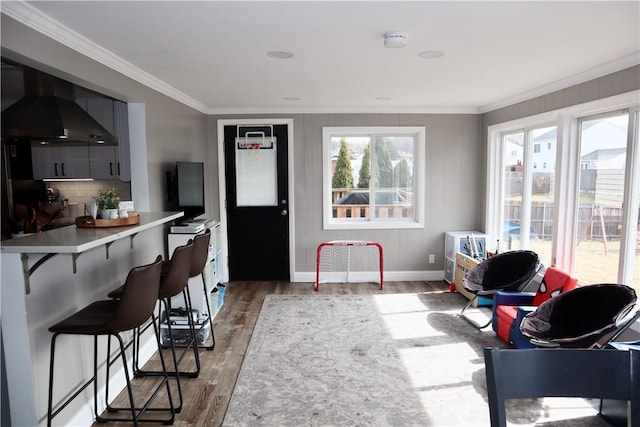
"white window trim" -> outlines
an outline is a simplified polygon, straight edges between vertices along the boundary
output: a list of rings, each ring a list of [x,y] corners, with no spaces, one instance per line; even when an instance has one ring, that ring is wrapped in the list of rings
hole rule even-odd
[[[426,133],[425,127],[401,126],[369,126],[365,127],[323,127],[323,230],[384,229],[409,229],[424,228],[425,199],[426,195],[425,186],[425,175],[426,161],[425,157]],[[414,192],[416,196],[414,202],[415,220],[410,219],[402,221],[398,220],[350,221],[339,222],[332,218],[332,212],[331,193],[332,189],[331,180],[331,163],[330,159],[331,137],[336,135],[345,136],[361,136],[370,134],[396,136],[410,135],[416,137],[416,148],[414,162]]]
[[[555,215],[553,229],[557,229],[552,248],[552,265],[567,271],[573,271],[575,251],[573,242],[576,228],[576,200],[575,191],[579,177],[580,167],[578,153],[580,149],[578,141],[578,118],[613,111],[617,109],[629,109],[629,114],[638,110],[640,91],[633,91],[627,93],[503,123],[489,126],[487,132],[487,166],[485,228],[488,235],[498,236],[504,216],[499,202],[502,198],[502,162],[501,135],[521,129],[553,125],[558,127],[557,138],[555,194],[554,205],[565,215]],[[636,171],[640,162],[640,153],[628,151],[627,166],[629,184],[633,186],[640,185],[640,172]],[[631,282],[631,279],[623,280],[633,273],[620,269],[619,283]],[[629,207],[633,208],[638,202],[630,201]],[[631,222],[630,218],[624,218],[625,223]],[[626,260],[632,255],[623,254]],[[634,124],[632,119],[629,124]]]

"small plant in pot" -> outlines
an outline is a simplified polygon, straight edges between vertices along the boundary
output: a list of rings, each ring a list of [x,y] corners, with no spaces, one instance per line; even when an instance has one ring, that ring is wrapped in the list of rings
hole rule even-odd
[[[118,194],[115,188],[105,190],[101,191],[98,196],[96,201],[100,210],[100,215],[102,219],[116,219],[118,216],[118,210],[120,199]]]

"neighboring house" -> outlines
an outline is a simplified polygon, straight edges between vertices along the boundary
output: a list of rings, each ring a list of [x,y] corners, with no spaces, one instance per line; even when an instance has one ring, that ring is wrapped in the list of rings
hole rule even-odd
[[[626,148],[621,148],[598,149],[581,157],[581,169],[624,169],[626,158]]]

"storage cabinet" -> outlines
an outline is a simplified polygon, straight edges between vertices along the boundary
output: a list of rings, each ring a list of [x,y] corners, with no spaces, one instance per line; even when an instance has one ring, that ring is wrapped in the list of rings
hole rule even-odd
[[[90,176],[94,179],[115,179],[119,178],[119,163],[117,159],[117,146],[113,145],[91,145],[88,150],[89,154]]]
[[[220,223],[216,221],[208,221],[205,227],[211,229],[211,234],[208,259],[204,271],[204,279],[206,287],[206,293],[203,288],[203,280],[201,276],[190,278],[188,284],[192,302],[192,308],[202,313],[207,311],[206,299],[209,299],[209,305],[212,311],[211,316],[213,318],[219,308],[217,285],[221,282],[223,275],[223,265],[221,257],[220,236]],[[175,248],[185,244],[197,234],[170,233],[168,236],[168,256],[171,256]],[[172,301],[172,307],[184,307],[183,299],[181,295],[176,297]]]
[[[477,249],[480,253],[480,257],[485,257],[489,240],[487,235],[478,231],[451,231],[449,232],[445,232],[445,246],[444,251],[445,257],[444,262],[445,280],[450,284],[454,283],[454,278],[456,270],[456,253],[461,253],[468,256],[472,254],[468,247],[467,236],[474,235],[477,246]]]
[[[43,145],[35,141],[31,144],[33,179],[77,179],[82,178],[131,180],[129,142],[128,111],[126,103],[86,92],[79,88],[77,92],[76,102],[101,124],[104,128],[115,136],[118,144],[100,144],[85,142],[53,142]]]
[[[33,142],[31,147],[33,174],[33,179],[49,179],[90,178],[89,149],[87,144],[57,143],[53,142],[42,146],[39,142]]]
[[[76,102],[116,138],[117,143],[113,145],[102,145],[91,144],[89,150],[89,158],[91,179],[119,179],[126,182],[131,180],[130,164],[128,110],[126,103],[94,93],[82,88],[76,88]]]

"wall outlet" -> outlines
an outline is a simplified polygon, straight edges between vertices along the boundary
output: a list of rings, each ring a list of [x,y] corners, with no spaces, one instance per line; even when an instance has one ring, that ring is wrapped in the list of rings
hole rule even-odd
[[[429,254],[428,262],[431,264],[435,263],[435,255],[433,254]]]

